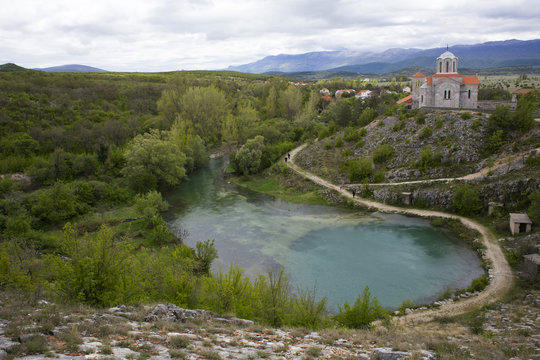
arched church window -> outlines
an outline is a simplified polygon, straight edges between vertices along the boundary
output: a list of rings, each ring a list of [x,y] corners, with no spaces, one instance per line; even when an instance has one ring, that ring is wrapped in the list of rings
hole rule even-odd
[[[421,103],[422,105],[424,101],[424,97],[422,94],[421,96]]]
[[[469,88],[468,93],[468,97],[470,100],[471,96],[471,91]]]
[[[442,72],[442,62],[439,62],[439,72]]]
[[[456,72],[456,63],[457,62],[453,61],[453,72]]]
[[[451,99],[451,90],[448,90],[448,99]]]
[[[449,72],[449,61],[446,61],[446,72]]]
[[[444,99],[447,99],[447,90],[445,90],[444,93]]]

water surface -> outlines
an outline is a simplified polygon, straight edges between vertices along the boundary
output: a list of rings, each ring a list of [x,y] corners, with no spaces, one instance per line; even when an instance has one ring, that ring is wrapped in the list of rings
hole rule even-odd
[[[472,279],[482,274],[480,263],[474,252],[461,241],[450,237],[434,228],[426,220],[392,214],[368,213],[328,206],[293,204],[231,184],[222,178],[220,170],[225,160],[212,160],[207,167],[197,172],[166,197],[172,208],[165,218],[176,233],[187,232],[186,244],[192,246],[198,241],[213,239],[220,255],[214,266],[228,268],[231,262],[241,265],[249,276],[265,273],[271,268],[284,267],[295,287],[301,289],[316,289],[317,295],[328,297],[330,308],[347,301],[352,303],[367,284],[385,307],[396,307],[405,299],[420,301],[432,300],[448,287],[467,287]]]

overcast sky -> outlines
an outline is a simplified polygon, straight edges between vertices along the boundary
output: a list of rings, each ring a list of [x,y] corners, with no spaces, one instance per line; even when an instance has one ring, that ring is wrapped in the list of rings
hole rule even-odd
[[[256,61],[268,55],[293,54],[315,51],[350,49],[354,50],[383,51],[389,48],[427,48],[513,39],[527,40],[540,38],[540,5],[537,0],[442,1],[436,0],[222,0],[102,0],[83,1],[74,0],[18,0],[3,2],[0,11],[0,64],[11,62],[29,68],[46,67],[67,64],[83,64],[113,71],[165,71],[186,69],[219,69]]]

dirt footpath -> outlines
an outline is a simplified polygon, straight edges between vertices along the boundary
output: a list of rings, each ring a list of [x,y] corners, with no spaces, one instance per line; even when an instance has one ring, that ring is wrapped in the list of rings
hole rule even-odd
[[[486,247],[486,256],[492,262],[491,267],[492,278],[489,285],[479,294],[475,296],[457,301],[444,304],[437,309],[432,309],[424,311],[418,311],[400,318],[400,322],[407,323],[429,321],[436,317],[457,315],[470,311],[483,305],[498,301],[511,287],[513,282],[513,275],[510,267],[496,239],[490,231],[482,225],[468,218],[442,212],[436,211],[402,208],[357,197],[353,198],[352,194],[348,191],[321,178],[301,168],[294,163],[295,155],[306,146],[305,144],[291,151],[291,160],[287,162],[288,167],[301,175],[322,186],[335,190],[345,197],[369,208],[384,212],[407,214],[424,217],[437,217],[459,219],[465,226],[477,230],[481,235],[480,239]]]

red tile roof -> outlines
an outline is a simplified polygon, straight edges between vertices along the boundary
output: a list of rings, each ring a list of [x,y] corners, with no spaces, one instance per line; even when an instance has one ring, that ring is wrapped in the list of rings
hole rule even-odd
[[[523,94],[533,91],[534,91],[538,89],[533,89],[527,88],[529,89],[519,89],[513,92],[513,94]]]
[[[433,79],[431,76],[427,78],[427,85],[432,85],[432,81]]]
[[[477,76],[464,76],[463,79],[463,84],[479,85],[479,80]]]
[[[396,102],[397,104],[408,103],[412,103],[412,95],[409,95],[401,99]]]
[[[412,76],[414,77],[412,78],[421,77],[426,77],[423,73],[419,72],[418,72]]]

